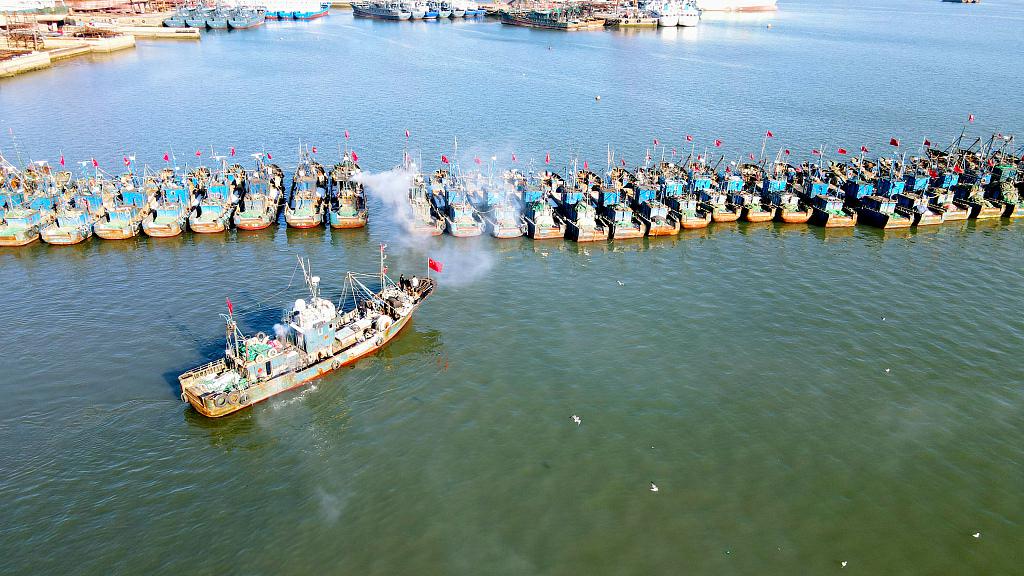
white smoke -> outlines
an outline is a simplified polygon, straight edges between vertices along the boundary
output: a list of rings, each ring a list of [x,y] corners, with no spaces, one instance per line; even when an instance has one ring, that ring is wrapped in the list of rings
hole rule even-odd
[[[442,273],[430,273],[441,283],[451,285],[464,285],[480,279],[492,268],[495,260],[488,239],[483,237],[469,238],[438,238],[412,233],[414,217],[409,198],[409,190],[414,180],[415,170],[414,164],[409,170],[399,167],[384,172],[374,173],[361,172],[354,177],[355,181],[363,184],[369,196],[380,200],[383,205],[385,216],[397,225],[399,237],[392,247],[409,253],[406,259],[423,261],[425,267],[428,257],[440,262],[444,268]]]

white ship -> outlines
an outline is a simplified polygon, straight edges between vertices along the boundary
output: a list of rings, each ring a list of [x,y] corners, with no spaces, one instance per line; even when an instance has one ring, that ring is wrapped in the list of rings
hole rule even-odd
[[[697,5],[700,10],[705,11],[746,12],[772,11],[777,9],[777,0],[697,0]]]
[[[701,17],[701,13],[694,0],[687,0],[680,11],[678,21],[678,26],[687,27],[694,27],[698,25]]]

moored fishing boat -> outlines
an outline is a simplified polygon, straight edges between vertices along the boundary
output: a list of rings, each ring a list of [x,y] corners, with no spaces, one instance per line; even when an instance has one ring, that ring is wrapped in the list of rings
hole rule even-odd
[[[441,169],[435,172],[431,186],[435,212],[439,218],[445,221],[448,233],[456,237],[469,237],[482,235],[484,222],[469,200],[469,196],[460,176],[453,175],[446,170]]]
[[[363,185],[354,178],[362,171],[350,152],[345,152],[341,162],[335,165],[330,172],[330,189],[329,224],[332,228],[338,229],[357,228],[365,226],[368,219],[368,213]]]
[[[68,206],[58,210],[55,221],[42,229],[40,233],[41,239],[48,244],[57,245],[71,245],[80,243],[92,237],[95,218],[85,209]]]
[[[683,4],[679,12],[678,26],[687,27],[695,27],[699,25],[701,18],[701,11],[693,0],[686,0]]]
[[[740,209],[742,219],[748,222],[755,223],[770,221],[775,217],[775,209],[766,202],[760,193],[758,186],[766,177],[763,168],[756,164],[745,164],[740,167],[741,180],[744,182],[741,190],[731,193],[730,198],[732,204]]]
[[[194,232],[204,234],[220,233],[226,231],[230,226],[237,202],[237,198],[231,191],[226,175],[222,172],[214,175],[206,187],[205,192],[190,214],[188,220],[189,229]]]
[[[839,194],[836,188],[827,181],[818,166],[812,164],[803,166],[800,172],[802,179],[800,190],[802,197],[812,207],[812,215],[809,221],[810,223],[828,228],[847,227],[855,226],[858,216],[857,212],[851,208],[845,206],[843,196]]]
[[[393,20],[410,20],[413,14],[398,1],[392,0],[390,1],[355,2],[351,4],[354,15],[360,17]]]
[[[406,229],[410,234],[419,235],[437,236],[442,234],[446,226],[445,221],[436,215],[431,200],[432,195],[429,189],[423,174],[415,170],[413,166],[407,162],[406,169],[412,172],[408,194],[409,206],[409,212],[403,220]]]
[[[285,219],[288,226],[301,229],[318,227],[323,223],[324,207],[324,195],[320,192],[322,167],[312,159],[308,152],[304,151],[300,154],[300,161],[293,176],[291,196],[285,209]],[[323,182],[326,184],[326,175]]]
[[[580,183],[574,180],[573,184],[561,185],[554,195],[558,205],[558,211],[566,230],[566,238],[578,242],[592,242],[608,238],[608,233],[602,221],[598,220],[596,209],[593,204],[589,191],[579,186]]]
[[[324,3],[319,0],[301,0],[294,8],[292,12],[292,18],[296,20],[312,20],[326,16],[329,11],[330,3]]]
[[[676,219],[671,217],[670,208],[663,198],[662,189],[662,175],[660,170],[648,167],[640,167],[633,176],[631,186],[633,192],[626,191],[627,199],[632,200],[635,216],[642,224],[644,234],[648,236],[669,236],[678,234],[681,228],[680,222]],[[616,177],[612,174],[611,178],[614,182]]]
[[[143,220],[142,225],[143,232],[148,236],[162,238],[173,237],[181,234],[187,226],[189,215],[193,207],[193,199],[186,187],[176,179],[173,170],[166,170],[161,174],[160,199],[154,201],[150,217]]]
[[[578,5],[565,5],[564,7],[539,10],[507,10],[501,12],[501,23],[511,25],[565,31],[574,31],[598,29],[604,27],[604,20],[584,13]],[[470,14],[468,9],[466,15]]]
[[[1020,191],[1021,185],[1015,182],[1018,174],[1018,168],[1009,163],[995,165],[992,170],[992,180],[986,187],[985,195],[995,204],[1002,206],[1002,216],[1008,218],[1019,218],[1024,217],[1024,201],[1021,197]]]
[[[309,298],[296,300],[282,319],[281,328],[273,339],[262,332],[252,336],[243,336],[236,325],[230,300],[226,323],[225,357],[178,376],[182,399],[205,417],[221,417],[241,410],[350,364],[381,349],[405,328],[420,305],[433,292],[434,284],[430,278],[394,282],[387,276],[382,245],[380,275],[363,275],[350,272],[346,275],[346,290],[337,304],[320,296],[320,277],[313,276],[305,263],[302,267],[309,294]],[[380,284],[372,290],[362,282],[372,280]]]
[[[264,12],[249,8],[242,7],[236,9],[230,13],[227,18],[227,23],[229,28],[237,30],[254,28],[263,25],[266,17]]]
[[[743,187],[742,179],[728,172],[713,179],[704,173],[695,170],[690,179],[701,180],[708,178],[710,186],[701,188],[698,193],[698,197],[705,211],[711,214],[713,223],[723,223],[736,222],[740,217],[741,209],[730,201],[730,194],[741,191]]]
[[[216,30],[227,30],[228,28],[227,12],[220,8],[216,8],[207,12],[205,16],[206,18],[206,25],[209,29]]]
[[[41,221],[39,211],[24,207],[8,208],[4,211],[3,218],[0,222],[0,247],[18,247],[26,245],[40,239],[40,229]]]
[[[711,186],[710,178],[701,178],[697,180],[688,178],[684,167],[669,163],[664,163],[661,168],[662,174],[661,194],[664,202],[669,209],[669,218],[678,223],[680,229],[693,229],[706,228],[710,223],[712,218],[710,213],[705,211],[700,204],[697,191],[699,186]]]
[[[566,229],[561,219],[557,214],[554,202],[554,194],[564,186],[561,177],[557,174],[545,171],[535,177],[535,184],[526,188],[522,193],[523,209],[523,217],[527,226],[527,235],[534,240],[566,238]]]
[[[587,195],[596,196],[597,210],[597,218],[607,232],[607,238],[611,240],[636,238],[643,237],[645,233],[644,225],[635,217],[635,213],[631,206],[627,191],[636,191],[631,187],[633,183],[631,176],[624,170],[617,174],[619,178],[611,177],[610,182],[603,183],[600,177],[586,169],[577,172],[576,178],[580,189],[585,190]],[[649,190],[652,198],[656,194],[656,190]],[[628,189],[623,184],[631,185]]]
[[[878,180],[877,188],[881,195],[895,199],[897,203],[897,212],[911,218],[913,226],[925,226],[942,224],[944,220],[944,213],[931,207],[931,199],[926,190],[927,178],[920,179],[925,185],[924,189],[917,189],[914,185],[908,189],[908,184],[918,184],[918,179],[904,177],[900,179],[901,175],[898,170]]]
[[[526,232],[527,227],[522,214],[522,195],[526,190],[526,178],[516,170],[508,170],[503,174],[501,186],[487,185],[485,190],[486,198],[487,217],[485,217],[491,235],[496,238],[504,239],[522,237]]]

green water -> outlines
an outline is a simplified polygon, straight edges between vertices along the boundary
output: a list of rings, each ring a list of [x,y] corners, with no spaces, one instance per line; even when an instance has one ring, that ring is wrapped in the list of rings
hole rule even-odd
[[[1024,290],[1024,223],[970,221],[917,230],[828,230],[800,225],[718,225],[668,238],[592,244],[440,238],[411,243],[371,197],[369,228],[353,231],[271,229],[258,232],[0,250],[0,392],[0,572],[16,574],[829,574],[1021,574],[1024,563]],[[348,126],[370,171],[397,163],[406,125],[430,159],[453,133],[477,152],[564,157],[572,141],[592,159],[603,158],[607,138],[638,159],[652,134],[723,134],[737,155],[757,146],[766,123],[795,150],[839,135],[885,143],[894,129],[911,136],[958,131],[964,109],[979,115],[976,131],[1020,128],[1022,69],[1002,68],[1002,79],[955,66],[991,53],[1020,53],[1021,7],[995,0],[972,8],[931,2],[844,4],[785,3],[778,15],[707,20],[693,33],[548,35],[484,22],[430,27],[354,21],[344,12],[311,24],[271,25],[249,34],[209,34],[200,44],[148,43],[131,53],[65,65],[0,83],[0,127],[13,127],[23,154],[118,161],[125,147],[158,160],[165,149],[240,143],[253,133],[287,165],[298,138],[322,138],[324,149]],[[180,403],[175,376],[222,351],[224,298],[230,297],[246,331],[268,330],[300,290],[294,256],[308,256],[328,293],[336,294],[346,269],[373,270],[379,241],[390,243],[391,271],[424,273],[427,256],[445,263],[438,290],[386,351],[308,386],[223,420],[205,420]],[[889,80],[915,62],[923,81],[892,85]],[[593,93],[604,93],[599,112],[547,115],[594,104]],[[644,82],[623,80],[638,69],[650,72]],[[799,82],[786,80],[802,65],[810,74]],[[957,88],[937,98],[946,75]],[[774,90],[750,81],[758,69]],[[384,79],[382,70],[398,71],[402,84]],[[507,83],[509,67],[528,75]],[[859,79],[834,73],[845,64]],[[703,88],[679,88],[698,77]],[[916,105],[889,110],[901,98]]]

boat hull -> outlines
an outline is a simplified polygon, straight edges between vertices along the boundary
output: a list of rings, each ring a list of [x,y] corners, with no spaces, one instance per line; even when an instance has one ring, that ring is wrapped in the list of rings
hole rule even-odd
[[[941,214],[944,222],[968,220],[970,214],[969,210],[964,209],[954,204],[950,204],[945,206],[930,205],[930,209]]]
[[[745,207],[743,210],[743,219],[753,223],[771,221],[774,217],[774,212],[770,210],[766,210],[758,208],[751,208]]]
[[[830,212],[817,208],[813,208],[813,213],[810,220],[812,224],[828,228],[852,227],[856,225],[858,217],[856,212],[845,212],[841,214]]]
[[[708,227],[712,220],[712,216],[710,213],[706,213],[702,216],[698,214],[681,214],[678,219],[681,229],[687,230],[692,229],[699,229]]]
[[[809,209],[801,211],[793,210],[786,210],[779,207],[776,220],[785,223],[804,224],[809,221],[813,214],[813,210]]]
[[[105,240],[124,240],[136,237],[139,233],[141,228],[139,224],[136,224],[127,226],[114,228],[115,227],[95,226],[94,230],[95,235]]]
[[[943,213],[930,209],[923,213],[914,211],[912,214],[913,222],[914,227],[937,225],[944,223],[944,218]]]
[[[368,216],[366,211],[362,211],[353,216],[341,216],[335,213],[330,213],[330,227],[334,229],[349,229],[365,227],[368,220]]]
[[[211,234],[224,232],[227,228],[226,224],[220,220],[216,220],[212,221],[189,221],[189,228],[192,232],[202,234]]]
[[[235,216],[234,223],[237,229],[251,231],[262,230],[271,226],[275,222],[274,214],[268,214],[262,217],[256,217],[248,218]]]
[[[203,416],[214,418],[226,416],[282,393],[303,386],[309,382],[376,352],[385,346],[407,326],[415,309],[407,315],[402,317],[380,334],[338,354],[311,365],[302,370],[283,375],[252,386],[242,391],[219,395],[215,398],[203,398],[194,394],[190,388],[182,387],[182,398]]]
[[[0,247],[18,247],[27,245],[40,239],[40,234],[36,231],[28,231],[24,234],[18,233],[11,233],[0,235]]]
[[[627,225],[623,226],[617,225],[611,225],[609,233],[609,239],[614,240],[620,240],[637,238],[641,238],[645,236],[645,230],[643,227],[635,225]]]
[[[522,237],[525,232],[523,228],[519,226],[509,225],[503,225],[493,224],[491,227],[490,233],[493,237],[501,239],[508,239]]]
[[[47,244],[56,245],[72,245],[81,243],[93,236],[92,229],[77,229],[68,231],[61,229],[56,230],[49,228],[43,230],[40,234],[40,239]]]
[[[178,236],[183,232],[183,226],[177,222],[156,224],[143,222],[143,231],[148,237],[164,238]]]
[[[668,219],[670,220],[660,220],[646,223],[646,228],[645,232],[647,236],[670,236],[678,234],[680,232],[681,226],[677,220]]]
[[[556,226],[544,227],[540,227],[536,226],[531,223],[528,223],[527,235],[533,240],[564,239],[566,235],[565,230],[561,227]]]
[[[741,217],[741,210],[733,210],[726,208],[715,207],[711,211],[712,221],[716,223],[727,223],[736,222]]]
[[[608,239],[608,234],[604,230],[599,228],[584,229],[571,225],[568,228],[568,232],[566,236],[571,240],[578,242],[594,242]]]
[[[1010,218],[1020,218],[1024,217],[1024,203],[1005,203],[1003,208],[1003,217]]]
[[[960,207],[968,211],[970,219],[987,219],[1000,218],[1002,215],[1002,207],[993,205],[983,202],[954,202]]]
[[[888,229],[909,228],[913,223],[912,219],[895,213],[889,214],[866,208],[857,208],[857,218],[860,223],[884,229]]]

